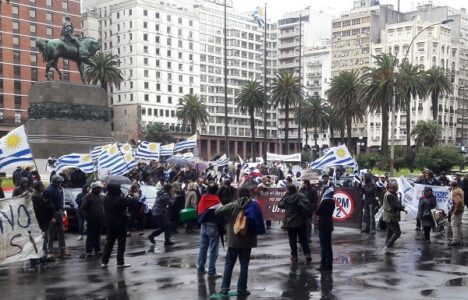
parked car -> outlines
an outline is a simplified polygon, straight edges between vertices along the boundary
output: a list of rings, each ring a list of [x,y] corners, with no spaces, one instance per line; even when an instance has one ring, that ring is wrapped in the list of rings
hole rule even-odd
[[[140,188],[143,194],[146,198],[146,202],[147,208],[145,216],[145,228],[154,228],[155,226],[152,216],[152,210],[154,203],[155,203],[158,190],[155,186],[149,185],[145,185],[141,184]],[[130,188],[130,185],[122,185],[121,188],[123,194],[127,195]]]
[[[78,232],[78,218],[77,216],[78,206],[76,202],[76,198],[78,194],[82,192],[82,188],[63,188],[64,204],[64,209],[68,217],[69,225],[69,231],[72,232]]]

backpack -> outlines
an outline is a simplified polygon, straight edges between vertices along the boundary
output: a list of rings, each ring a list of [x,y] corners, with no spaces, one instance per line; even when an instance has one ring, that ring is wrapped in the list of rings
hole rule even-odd
[[[237,215],[236,220],[233,226],[234,228],[234,233],[237,235],[245,236],[247,234],[248,228],[248,223],[247,218],[244,212],[245,211],[241,209]]]

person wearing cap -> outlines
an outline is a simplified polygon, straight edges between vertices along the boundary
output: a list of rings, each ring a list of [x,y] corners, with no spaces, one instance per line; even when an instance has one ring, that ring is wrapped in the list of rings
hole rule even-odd
[[[417,217],[420,221],[423,229],[424,235],[424,240],[430,244],[430,234],[431,228],[435,225],[431,210],[435,208],[437,203],[435,196],[433,194],[433,189],[429,186],[425,186],[423,194],[419,201]]]
[[[103,229],[104,221],[104,206],[103,201],[104,197],[101,193],[104,186],[101,181],[96,181],[91,184],[91,193],[86,194],[81,205],[81,212],[84,216],[87,222],[87,231],[85,251],[86,251],[86,257],[91,257],[93,254],[93,250],[96,255],[101,255],[101,233]]]
[[[321,195],[324,195],[326,191],[329,187],[333,186],[332,182],[330,182],[330,180],[329,175],[325,174],[322,177],[322,191]]]
[[[13,191],[12,196],[14,197],[23,195],[27,195],[28,193],[32,193],[32,190],[29,181],[27,177],[24,177],[20,179],[20,183]]]
[[[456,246],[460,245],[461,237],[462,221],[462,217],[464,210],[464,192],[459,186],[457,180],[450,181],[450,187],[452,198],[453,203],[451,211],[451,225],[453,236],[452,242],[449,243],[450,246]]]
[[[334,187],[329,187],[322,196],[322,200],[319,206],[316,211],[316,214],[318,218],[317,223],[318,228],[319,232],[319,237],[321,252],[321,260],[320,267],[316,270],[323,271],[331,271],[332,269],[333,258],[332,241],[332,231],[334,230],[333,221],[333,215],[335,208],[335,202],[333,198],[334,194]]]
[[[63,217],[65,216],[64,211],[64,207],[63,190],[61,185],[64,179],[59,175],[54,175],[51,179],[51,183],[43,193],[43,197],[47,200],[51,202],[54,206],[55,211],[54,216],[49,227],[49,237],[53,237],[55,233],[58,238],[59,245],[60,251],[60,257],[70,256],[70,253],[66,249],[64,230]],[[49,250],[53,249],[54,238],[50,238],[48,242],[49,242],[48,247]]]
[[[399,222],[400,220],[400,215],[401,211],[407,212],[404,206],[402,206],[399,200],[397,195],[398,187],[398,182],[394,181],[389,182],[387,191],[384,196],[383,203],[383,220],[386,224],[387,230],[385,244],[385,251],[393,247],[396,240],[400,237],[401,233]]]

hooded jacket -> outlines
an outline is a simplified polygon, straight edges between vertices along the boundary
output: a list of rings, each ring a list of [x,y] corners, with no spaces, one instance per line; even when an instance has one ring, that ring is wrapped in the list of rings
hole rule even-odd
[[[421,221],[423,227],[430,227],[434,226],[434,222],[433,217],[431,211],[432,208],[433,210],[436,206],[436,198],[432,195],[428,196],[424,196],[420,198],[418,209],[418,214],[417,216]]]
[[[33,206],[36,218],[38,222],[40,229],[44,232],[48,230],[51,221],[54,216],[55,212],[55,208],[52,202],[43,198],[42,193],[34,191],[31,198],[32,198]]]
[[[156,200],[152,209],[152,212],[153,216],[168,216],[169,214],[169,207],[173,204],[174,200],[173,199],[169,193],[163,189],[159,191],[158,191]]]
[[[237,200],[226,205],[218,207],[215,211],[215,215],[224,216],[227,221],[227,246],[233,248],[252,248],[257,247],[257,233],[254,231],[248,230],[246,235],[240,235],[234,233],[234,224],[238,215],[240,210],[244,210],[252,203],[252,199],[248,197],[244,197]]]
[[[127,228],[128,224],[128,219],[127,210],[134,200],[126,198],[122,195],[121,188],[120,184],[107,184],[107,194],[104,200],[104,213],[106,226],[109,228],[113,228],[120,229]]]
[[[90,221],[103,222],[104,220],[104,203],[103,196],[99,193],[97,194],[92,192],[87,194],[84,198],[80,208],[86,220]]]
[[[300,193],[296,193],[292,195],[287,195],[281,199],[278,205],[279,208],[285,209],[285,224],[286,228],[294,228],[304,226],[306,222],[306,218],[301,209],[299,205],[299,201],[308,201],[304,195]]]
[[[401,204],[397,196],[393,193],[389,191],[387,191],[384,196],[383,203],[383,221],[387,223],[394,222],[399,222],[400,218],[400,212],[405,210],[405,207],[401,205]]]

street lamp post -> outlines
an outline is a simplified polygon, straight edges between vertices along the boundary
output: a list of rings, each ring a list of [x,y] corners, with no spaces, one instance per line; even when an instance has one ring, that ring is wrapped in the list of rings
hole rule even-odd
[[[394,140],[395,138],[394,132],[395,128],[395,121],[396,99],[396,93],[395,86],[396,81],[394,80],[391,112],[391,142],[390,165],[390,176],[393,176],[394,170],[394,158],[395,160],[394,154],[395,148],[394,150],[395,142]],[[430,25],[425,27],[414,36],[411,41],[406,52],[404,57],[403,62],[408,59],[408,55],[412,45],[416,39],[421,33],[430,28],[437,25],[442,25],[450,23],[454,21],[453,19],[445,19],[441,21]],[[398,70],[394,70],[394,72]],[[408,132],[405,134],[409,134]]]

